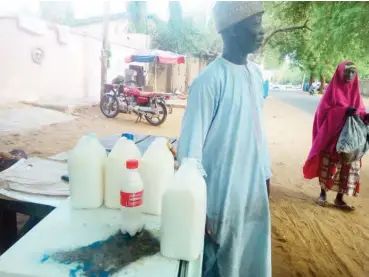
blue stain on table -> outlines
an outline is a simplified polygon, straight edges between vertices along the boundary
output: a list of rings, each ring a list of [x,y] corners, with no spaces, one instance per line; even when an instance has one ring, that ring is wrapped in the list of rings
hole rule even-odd
[[[40,260],[41,264],[49,261],[49,260],[74,267],[69,270],[69,277],[85,276],[83,277],[109,277],[118,272],[126,266],[144,257],[155,255],[160,249],[160,242],[149,231],[143,230],[139,235],[132,237],[127,234],[123,234],[119,231],[106,239],[105,240],[97,241],[89,245],[66,251],[60,251],[53,253],[44,255]]]
[[[47,261],[50,257],[50,255],[46,255],[46,254],[42,257],[41,262],[42,263],[43,263]]]

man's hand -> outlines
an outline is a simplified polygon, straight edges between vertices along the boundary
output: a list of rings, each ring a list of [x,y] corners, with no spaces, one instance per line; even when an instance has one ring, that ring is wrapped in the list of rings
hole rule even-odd
[[[270,179],[269,179],[267,180],[266,181],[267,190],[268,194],[268,198],[270,195]]]

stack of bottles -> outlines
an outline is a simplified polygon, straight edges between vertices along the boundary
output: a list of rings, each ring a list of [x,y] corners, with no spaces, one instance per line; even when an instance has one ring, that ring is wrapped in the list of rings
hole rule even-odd
[[[68,154],[68,169],[72,207],[78,209],[97,209],[103,204],[110,209],[121,209],[121,220],[120,224],[122,232],[134,236],[144,228],[145,218],[144,214],[161,216],[161,227],[160,238],[162,255],[168,258],[192,261],[197,259],[202,254],[206,215],[206,185],[197,165],[198,161],[193,159],[184,159],[178,171],[174,170],[175,166],[173,154],[169,148],[167,139],[159,137],[154,140],[142,156],[140,151],[134,142],[134,135],[126,133],[122,135],[113,148],[108,156],[95,134],[89,133],[82,137],[75,146]]]

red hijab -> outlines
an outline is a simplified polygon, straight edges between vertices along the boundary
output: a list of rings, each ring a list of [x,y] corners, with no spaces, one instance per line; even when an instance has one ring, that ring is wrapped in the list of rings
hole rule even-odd
[[[311,150],[307,160],[303,168],[304,177],[307,179],[312,179],[319,176],[319,156],[321,152],[327,150],[334,153],[338,138],[346,120],[346,111],[348,107],[352,107],[357,108],[357,113],[363,117],[366,113],[365,107],[362,100],[359,88],[359,82],[358,73],[351,82],[347,82],[344,77],[345,66],[351,61],[345,61],[339,64],[333,77],[327,89],[322,98],[315,114],[313,129],[313,142]]]

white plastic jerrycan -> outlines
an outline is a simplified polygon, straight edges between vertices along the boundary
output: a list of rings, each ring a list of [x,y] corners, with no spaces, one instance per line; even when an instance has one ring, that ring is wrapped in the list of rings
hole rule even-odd
[[[162,196],[164,192],[173,179],[174,171],[174,158],[167,145],[168,141],[164,138],[158,137],[148,148],[141,160],[141,165],[139,168],[139,172],[143,181],[145,190],[143,198],[143,210],[145,214],[160,215],[161,213]]]
[[[131,134],[122,134],[121,138],[117,142],[108,156],[105,169],[105,197],[104,202],[106,207],[114,209],[118,209],[121,207],[120,200],[120,190],[122,183],[126,182],[127,178],[127,170],[125,166],[127,161],[132,159],[140,162],[141,154],[138,148],[134,142],[134,136]]]
[[[71,196],[71,204],[73,208],[82,208],[91,209],[100,207],[103,201],[104,195],[104,170],[106,159],[107,158],[105,148],[100,143],[96,135],[92,133],[88,133],[80,139],[75,147],[68,154],[68,169],[69,181]]]
[[[182,164],[175,175],[173,186],[168,187],[163,197],[160,241],[161,245],[161,254],[168,258],[189,261],[193,261],[199,258],[200,254],[202,253],[206,218],[206,186],[205,181],[199,169],[197,160],[193,159],[184,159]]]

